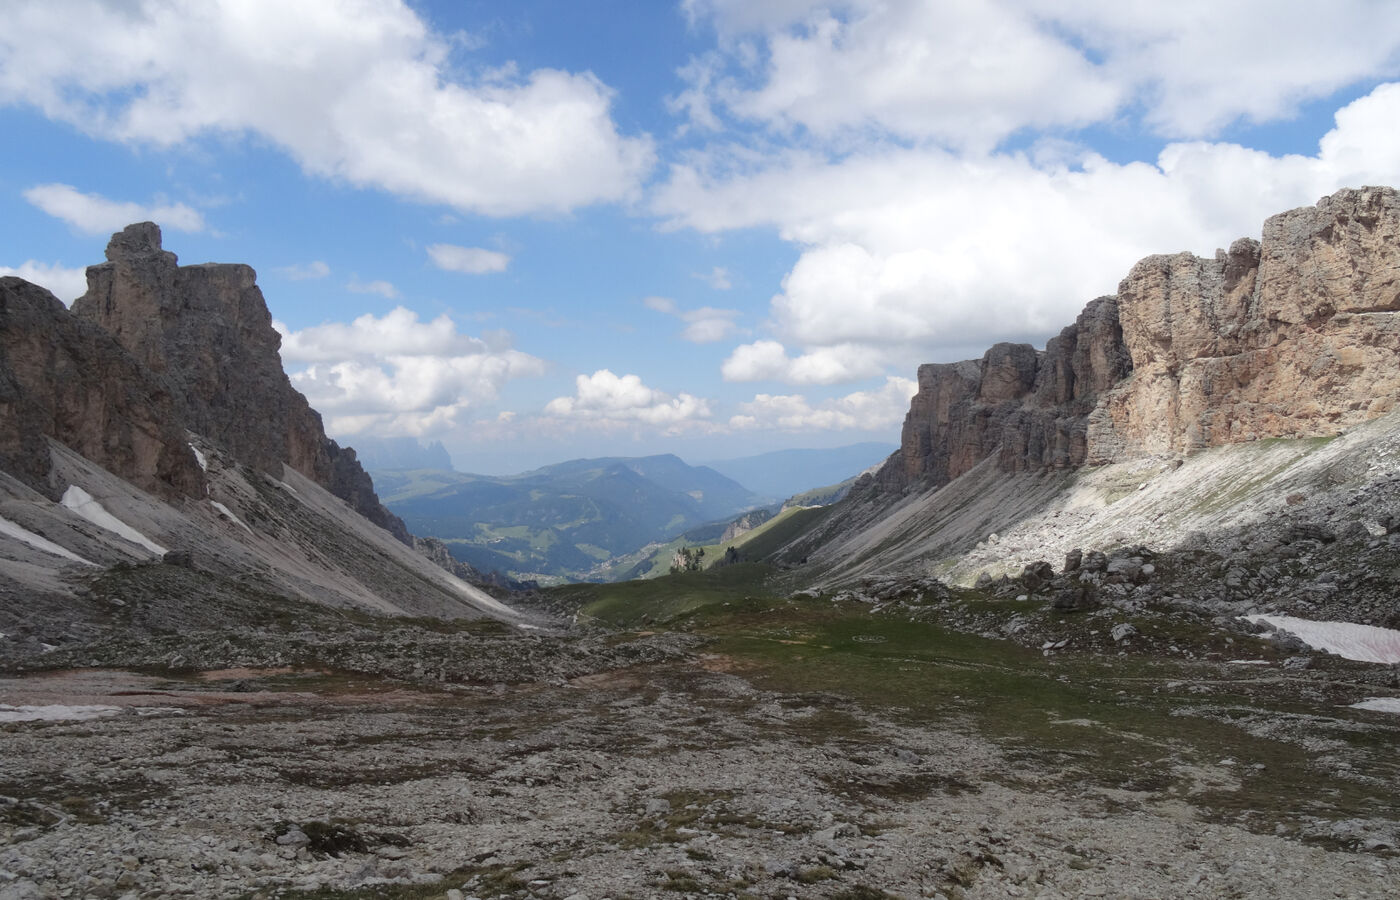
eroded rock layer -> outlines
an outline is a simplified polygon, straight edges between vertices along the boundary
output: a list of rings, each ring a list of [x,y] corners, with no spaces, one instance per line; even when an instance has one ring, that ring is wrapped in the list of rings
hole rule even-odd
[[[887,488],[950,481],[991,456],[1005,472],[1075,467],[1155,454],[1179,454],[1211,446],[1268,438],[1331,435],[1390,411],[1400,397],[1400,194],[1392,188],[1345,189],[1310,206],[1268,218],[1260,241],[1241,239],[1209,260],[1188,253],[1148,257],[1134,266],[1115,296],[1093,300],[1075,322],[1039,352],[1027,344],[997,344],[979,360],[922,366],[899,450],[878,474]]]

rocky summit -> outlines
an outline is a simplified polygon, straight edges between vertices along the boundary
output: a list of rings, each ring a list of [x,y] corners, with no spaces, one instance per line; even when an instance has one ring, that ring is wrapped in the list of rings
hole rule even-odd
[[[1093,300],[1076,321],[1039,351],[1026,344],[997,344],[979,360],[921,366],[899,453],[878,475],[884,485],[902,490],[918,482],[946,484],[991,457],[1008,473],[1075,467],[1264,439],[1329,436],[1395,409],[1400,393],[1400,194],[1389,187],[1338,191],[1315,206],[1278,214],[1265,222],[1261,241],[1244,238],[1207,260],[1187,253],[1145,258],[1123,279],[1115,296]]]
[[[1188,254],[1148,257],[1044,348],[998,343],[979,360],[922,366],[898,451],[836,501],[705,525],[726,547],[710,567],[642,581],[535,588],[499,577],[488,594],[445,535],[412,536],[384,509],[353,451],[338,447],[280,369],[277,335],[248,266],[180,266],[149,223],[118,232],[71,312],[38,286],[0,281],[0,899],[202,897],[261,898],[908,898],[1390,898],[1400,874],[1400,338],[1400,199],[1391,188],[1359,188],[1267,220],[1263,232],[1205,260]]]
[[[239,264],[178,265],[176,255],[162,249],[160,229],[150,222],[130,225],[109,242],[105,263],[87,268],[88,292],[73,303],[72,314],[105,330],[149,371],[166,378],[176,396],[183,399],[184,427],[221,445],[245,464],[275,475],[285,463],[320,484],[404,542],[409,542],[405,525],[380,505],[371,482],[354,455],[326,437],[320,417],[290,384],[279,358],[280,341],[251,267]]]
[[[0,528],[0,612],[0,657],[66,643],[115,625],[142,630],[259,620],[279,602],[306,601],[368,612],[519,618],[503,604],[418,553],[404,524],[384,508],[355,454],[326,437],[320,418],[285,376],[278,351],[280,342],[251,267],[223,264],[180,266],[153,223],[140,223],[113,234],[104,262],[87,269],[89,290],[68,309],[46,291],[13,276],[0,279]]]

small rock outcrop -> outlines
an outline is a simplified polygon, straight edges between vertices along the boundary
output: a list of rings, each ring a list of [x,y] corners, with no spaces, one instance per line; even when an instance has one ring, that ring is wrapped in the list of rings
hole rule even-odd
[[[180,403],[183,426],[223,446],[239,461],[278,477],[284,462],[321,484],[406,544],[412,541],[403,523],[380,504],[371,480],[352,452],[326,437],[321,418],[288,380],[279,358],[280,341],[251,267],[239,264],[179,265],[175,254],[162,249],[160,229],[150,222],[131,225],[114,235],[106,250],[107,261],[87,269],[88,292],[74,302],[71,314],[111,334],[142,366],[167,383]]]
[[[990,457],[1006,473],[1069,468],[1148,455],[1180,454],[1212,446],[1268,438],[1332,435],[1391,411],[1400,401],[1400,193],[1388,187],[1342,190],[1312,206],[1273,216],[1264,225],[1262,240],[1241,239],[1209,260],[1188,253],[1148,257],[1135,265],[1114,296],[1097,299],[1041,352],[1026,344],[997,344],[979,360],[921,366],[898,452],[880,470],[880,488],[901,490],[915,484],[944,485]]]
[[[773,518],[773,514],[769,510],[759,509],[747,513],[728,524],[721,535],[719,542],[725,544],[736,539],[740,536],[760,526]]]

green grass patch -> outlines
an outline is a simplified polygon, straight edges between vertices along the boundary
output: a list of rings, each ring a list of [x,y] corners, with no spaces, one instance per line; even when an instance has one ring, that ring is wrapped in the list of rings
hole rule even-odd
[[[834,694],[920,722],[974,729],[1002,745],[1009,757],[1046,773],[1058,785],[1089,784],[1199,802],[1221,818],[1242,823],[1300,821],[1302,816],[1400,815],[1397,795],[1335,773],[1318,773],[1308,752],[1296,743],[1255,736],[1245,727],[1256,721],[1319,712],[1315,703],[1258,695],[1245,681],[1216,683],[1199,695],[1190,690],[1204,675],[1221,681],[1219,666],[1140,653],[1125,656],[1062,652],[1047,658],[1040,651],[895,617],[872,617],[861,611],[816,602],[771,604],[734,613],[728,622],[708,629],[719,639],[710,649],[749,662],[748,676],[765,688],[786,692]],[[899,801],[942,791],[954,793],[972,788],[958,779],[924,779],[913,773],[907,778],[853,780],[831,788],[853,795]],[[823,710],[827,720],[808,724],[813,742],[861,738],[860,725]],[[1370,774],[1394,784],[1400,769],[1379,747],[1394,736],[1360,730],[1349,743],[1376,742]],[[1220,710],[1238,709],[1235,722]]]
[[[580,621],[594,620],[614,627],[633,628],[671,623],[710,607],[719,607],[751,595],[767,596],[767,582],[772,570],[765,566],[753,564],[740,564],[706,572],[669,575],[656,579],[604,584],[576,584],[547,589],[552,604],[578,609]]]

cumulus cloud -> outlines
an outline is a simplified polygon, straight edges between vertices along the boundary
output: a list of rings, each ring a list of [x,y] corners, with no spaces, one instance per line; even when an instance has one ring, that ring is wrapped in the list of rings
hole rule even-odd
[[[686,0],[692,20],[713,22],[726,40],[728,67],[712,53],[695,59],[679,73],[690,85],[672,104],[691,112],[696,125],[714,128],[718,110],[779,129],[799,127],[821,138],[872,127],[903,138],[935,140],[946,146],[988,149],[1023,129],[1071,129],[1124,116],[1140,115],[1147,125],[1167,137],[1204,137],[1237,120],[1260,122],[1290,116],[1307,100],[1328,96],[1349,84],[1396,75],[1400,48],[1400,7],[1366,0],[1342,0],[1322,6],[1308,0],[1243,0],[1225,5],[1206,0],[1162,4],[1091,0],[982,0],[933,4],[920,0],[856,0],[755,4],[721,0]]]
[[[510,256],[504,253],[481,248],[459,246],[448,244],[432,244],[427,247],[428,254],[432,261],[439,269],[468,274],[485,274],[505,271],[510,261]]]
[[[149,204],[115,201],[94,193],[84,193],[69,185],[60,183],[48,183],[34,186],[24,191],[23,196],[27,201],[47,214],[63,221],[79,231],[90,234],[102,234],[118,231],[130,224],[143,221],[153,221],[165,228],[186,232],[204,231],[205,225],[202,213],[184,204],[159,201]]]
[[[363,281],[356,276],[352,276],[351,280],[345,285],[346,289],[355,293],[379,295],[387,299],[397,299],[400,295],[399,291],[392,283],[385,280],[379,280]]]
[[[202,4],[175,0],[14,0],[6,5],[6,26],[0,33],[0,103],[23,104],[98,137],[129,144],[167,146],[207,135],[253,135],[282,149],[312,174],[491,216],[560,211],[629,197],[654,163],[651,139],[621,135],[611,116],[612,91],[594,76],[545,68],[518,74],[510,67],[466,76],[452,53],[470,49],[433,31],[404,0],[298,0],[213,0]]]
[[[738,326],[735,320],[740,314],[739,310],[715,308],[706,306],[690,310],[683,310],[670,298],[653,296],[642,299],[645,306],[659,312],[673,316],[687,324],[681,333],[683,339],[693,343],[711,343],[723,340],[737,333]]]
[[[884,369],[883,355],[878,349],[846,343],[817,349],[791,358],[780,341],[762,340],[737,347],[723,363],[721,370],[725,381],[740,382],[775,380],[791,384],[831,384],[855,381],[881,373]]]
[[[791,431],[826,430],[874,430],[887,429],[900,423],[908,410],[910,400],[917,391],[917,382],[907,378],[888,376],[884,386],[876,390],[855,392],[812,405],[803,395],[781,395],[757,394],[752,401],[740,404],[740,412],[729,419],[729,427],[738,430],[769,428]]]
[[[381,317],[365,314],[348,323],[329,323],[293,332],[280,322],[273,323],[282,336],[282,356],[286,364],[311,364],[290,374],[293,383],[328,420],[328,430],[338,434],[361,433],[424,435],[438,433],[457,423],[460,415],[495,399],[502,385],[513,379],[544,374],[544,361],[511,347],[509,334],[499,332],[479,338],[461,333],[447,314],[423,323],[413,311],[399,307]]]
[[[318,260],[305,264],[296,264],[279,268],[274,271],[286,278],[296,281],[313,280],[327,277],[330,273],[330,267],[323,261]]]
[[[703,424],[712,414],[707,400],[683,392],[674,396],[647,386],[634,374],[619,376],[607,369],[600,369],[589,375],[577,375],[575,396],[558,397],[550,401],[544,409],[544,416],[603,427],[638,423],[661,427],[672,432]]]
[[[1400,183],[1400,84],[1385,84],[1341,110],[1315,155],[1274,156],[1230,143],[1186,142],[1167,144],[1154,163],[1115,164],[1085,149],[1056,145],[1048,152],[965,154],[917,147],[871,148],[831,161],[818,154],[794,152],[753,171],[735,171],[720,152],[674,169],[653,204],[672,224],[709,232],[770,226],[802,250],[770,306],[775,338],[808,354],[846,344],[917,349],[924,362],[961,348],[1007,339],[1042,340],[1070,321],[1090,298],[1112,292],[1134,262],[1148,254],[1186,250],[1207,254],[1240,236],[1258,234],[1265,216],[1314,201],[1343,186]],[[785,356],[773,347],[752,345],[727,363],[734,379],[749,373],[781,378]]]
[[[87,292],[86,272],[85,268],[67,268],[56,263],[50,264],[29,260],[16,267],[0,266],[0,276],[15,276],[46,288],[67,305],[71,305],[72,301]]]

